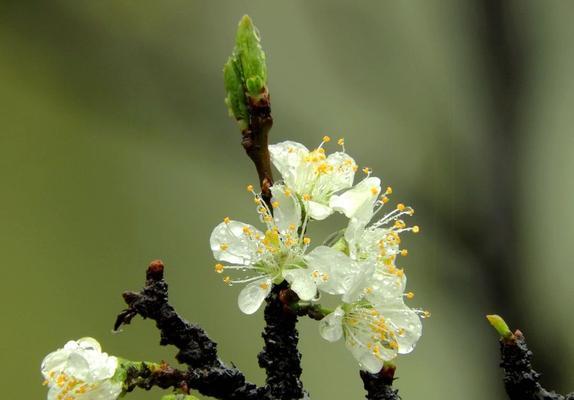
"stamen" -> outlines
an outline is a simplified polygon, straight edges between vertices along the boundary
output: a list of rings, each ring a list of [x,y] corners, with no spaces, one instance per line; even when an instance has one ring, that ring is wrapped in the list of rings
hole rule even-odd
[[[219,263],[215,265],[215,272],[218,273],[222,273],[224,269],[224,266],[221,264]]]
[[[231,221],[229,217],[225,217],[223,221],[224,221],[225,224],[229,224]]]

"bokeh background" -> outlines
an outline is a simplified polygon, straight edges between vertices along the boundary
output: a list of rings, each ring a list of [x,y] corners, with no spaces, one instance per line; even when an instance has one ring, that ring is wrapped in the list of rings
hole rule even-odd
[[[208,240],[212,228],[225,216],[255,223],[255,215],[245,185],[256,181],[254,169],[240,146],[239,132],[224,108],[221,69],[232,48],[236,25],[242,14],[249,13],[261,30],[268,61],[274,119],[272,141],[295,139],[313,147],[325,134],[346,139],[348,152],[394,187],[393,200],[413,204],[422,235],[407,238],[409,288],[418,293],[413,303],[433,312],[415,352],[400,359],[397,385],[405,399],[504,399],[496,336],[483,317],[496,311],[527,334],[545,385],[563,392],[571,390],[574,376],[572,241],[574,234],[574,135],[574,24],[574,3],[565,1],[432,0],[383,2],[307,1],[177,1],[71,0],[33,1],[0,1],[0,246],[3,262],[1,284],[0,376],[3,398],[44,399],[38,367],[44,355],[71,339],[89,335],[98,338],[108,352],[132,359],[173,360],[174,348],[159,348],[158,333],[150,321],[137,320],[120,335],[110,332],[115,316],[123,307],[121,292],[142,287],[146,263],[159,257],[166,262],[172,302],[184,316],[200,324],[219,342],[222,359],[236,363],[253,382],[264,382],[255,357],[261,347],[262,315],[242,316],[236,306],[237,287],[226,288],[214,272]],[[300,328],[305,385],[314,399],[350,399],[364,396],[356,365],[342,343],[330,344],[319,338],[315,321],[302,320]],[[159,399],[160,391],[134,392],[129,399]],[[313,237],[325,236],[333,226],[319,223]]]

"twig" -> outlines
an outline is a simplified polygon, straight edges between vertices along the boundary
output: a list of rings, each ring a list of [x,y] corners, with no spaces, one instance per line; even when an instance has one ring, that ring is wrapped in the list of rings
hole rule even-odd
[[[270,188],[273,184],[272,172],[269,152],[268,147],[268,135],[273,123],[271,113],[269,92],[266,89],[265,92],[256,98],[247,96],[248,102],[248,110],[249,118],[248,127],[242,130],[242,146],[255,165],[258,175],[262,193],[263,200],[270,206],[271,193]]]
[[[540,374],[534,370],[531,363],[532,353],[528,348],[523,334],[518,329],[510,338],[500,338],[501,362],[500,366],[504,369],[504,383],[507,394],[511,400],[570,400],[574,399],[574,392],[564,396],[547,390],[541,386],[539,382]]]
[[[301,356],[297,348],[298,340],[298,333],[296,329],[297,315],[289,310],[287,304],[282,301],[285,292],[289,291],[287,283],[283,282],[279,285],[275,285],[266,300],[265,315],[266,326],[262,335],[265,345],[258,357],[260,366],[266,370],[267,374],[266,382],[270,390],[271,397],[275,399],[288,400],[302,399],[306,395],[300,378],[302,371],[300,364]]]
[[[253,400],[265,398],[266,390],[246,381],[244,375],[237,369],[233,367],[228,367],[217,357],[217,344],[210,339],[202,328],[183,319],[168,302],[168,286],[163,277],[164,267],[162,261],[154,261],[149,266],[147,270],[145,287],[139,292],[125,292],[123,296],[128,308],[119,314],[114,325],[114,329],[118,329],[123,325],[129,324],[136,315],[154,320],[161,333],[161,345],[173,345],[179,349],[176,358],[179,362],[186,364],[189,368],[185,374],[175,370],[160,382],[174,382],[174,374],[177,379],[182,379],[189,388],[195,389],[205,395],[221,399]]]
[[[367,392],[366,398],[369,400],[399,400],[398,390],[392,388],[392,384],[394,380],[395,366],[387,363],[380,372],[376,374],[372,374],[361,370],[360,375],[364,383],[364,387]]]

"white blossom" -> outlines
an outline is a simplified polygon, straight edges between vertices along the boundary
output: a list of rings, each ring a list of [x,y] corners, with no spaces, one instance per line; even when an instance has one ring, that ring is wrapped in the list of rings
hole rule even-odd
[[[312,218],[316,220],[323,220],[334,212],[330,204],[330,198],[336,193],[352,186],[355,172],[357,168],[355,161],[343,151],[336,152],[326,155],[323,145],[331,139],[326,135],[319,147],[311,151],[301,144],[293,141],[287,141],[268,146],[273,164],[281,174],[284,184],[289,190],[293,191],[305,207],[305,212]],[[338,142],[343,145],[342,139]]]
[[[258,212],[262,221],[267,225],[264,233],[251,225],[225,218],[212,232],[210,243],[215,259],[226,264],[218,263],[215,267],[216,272],[221,273],[225,271],[245,272],[249,275],[238,280],[225,275],[224,282],[230,285],[241,283],[247,284],[241,291],[238,298],[239,309],[247,314],[251,314],[257,311],[270,291],[272,285],[287,280],[301,299],[310,300],[316,296],[316,287],[311,277],[304,272],[305,266],[303,256],[311,240],[303,235],[308,218],[302,220],[300,202],[285,185],[275,185],[271,188],[273,196],[271,202],[273,209],[273,214],[260,196],[254,193],[251,184],[247,189],[254,194]]]
[[[372,373],[376,373],[380,371],[385,361],[393,360],[398,354],[407,354],[413,350],[422,333],[422,326],[419,314],[427,315],[419,311],[411,309],[404,304],[402,297],[397,297],[378,304],[373,304],[365,300],[340,306],[321,320],[319,324],[319,330],[322,337],[327,340],[332,342],[344,337],[346,346],[359,363],[361,368]]]
[[[63,348],[49,354],[44,359],[41,366],[41,371],[45,379],[45,383],[49,388],[47,400],[116,400],[122,391],[122,382],[112,380],[118,366],[118,359],[101,351],[100,345],[94,338],[83,338],[76,341],[69,341]]]

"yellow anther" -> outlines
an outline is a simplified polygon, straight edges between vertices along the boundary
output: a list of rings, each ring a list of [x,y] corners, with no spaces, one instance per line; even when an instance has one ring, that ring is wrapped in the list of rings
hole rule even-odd
[[[409,292],[405,294],[405,297],[410,300],[414,298],[415,296],[416,295],[412,292]]]
[[[371,294],[373,292],[373,288],[372,287],[368,287],[364,289],[364,292],[367,294]]]
[[[215,265],[215,271],[218,273],[222,273],[224,269],[224,265],[223,265],[219,263]]]
[[[225,224],[229,224],[231,221],[229,217],[225,217],[223,221],[224,221]]]
[[[382,196],[380,200],[380,201],[382,204],[386,204],[389,200],[390,199],[386,196]]]
[[[311,243],[311,239],[309,237],[305,237],[303,238],[303,242],[305,245],[309,245]]]
[[[294,231],[296,230],[296,225],[294,224],[290,224],[288,228],[289,230]]]
[[[372,172],[370,168],[369,167],[365,167],[361,170],[366,174],[370,174]]]
[[[404,275],[404,270],[402,269],[397,269],[396,271],[396,275],[399,277],[403,277]]]
[[[395,221],[394,226],[395,228],[400,229],[405,228],[406,225],[404,221],[400,220],[396,220],[398,221]]]
[[[393,190],[391,186],[388,186],[385,191],[385,194],[388,195],[392,194]]]
[[[269,284],[265,282],[264,282],[260,284],[259,287],[264,290],[267,290],[269,288]]]
[[[406,332],[407,331],[403,328],[399,328],[397,332],[399,336],[404,336]]]
[[[318,278],[319,276],[319,272],[317,271],[313,271],[312,274],[313,278]]]
[[[326,273],[323,273],[321,277],[321,278],[324,282],[328,281],[329,277],[330,276]]]
[[[272,201],[272,206],[273,208],[277,208],[279,207],[279,203],[278,201],[274,201],[273,203]]]
[[[406,256],[408,255],[408,251],[407,249],[403,249],[400,251],[400,255],[402,256]]]
[[[354,171],[355,173],[358,169],[358,166],[356,164],[352,166],[353,173]]]
[[[415,233],[415,234],[420,232],[420,229],[418,225],[416,225],[412,227],[412,232]]]
[[[228,244],[222,243],[221,245],[220,243],[220,247],[219,245],[221,251],[226,251],[228,248],[229,247]]]
[[[265,215],[263,218],[265,222],[272,222],[273,220],[273,218],[269,215]]]
[[[312,196],[308,194],[304,194],[302,197],[304,201],[310,201],[312,197],[310,197]]]
[[[227,285],[229,285],[231,282],[231,278],[229,276],[225,276],[223,279],[223,282]]]
[[[252,232],[250,228],[248,226],[244,226],[242,229],[243,233],[247,235],[250,235]]]
[[[329,136],[325,135],[323,138],[323,142],[327,143],[330,142],[331,138]]]
[[[246,188],[248,192],[253,192],[254,190],[254,189],[253,185],[249,184]]]
[[[424,318],[430,318],[431,314],[429,311],[423,311],[422,316]]]
[[[372,194],[376,196],[377,194],[378,196],[379,190],[377,187],[371,187],[370,191],[371,191]]]
[[[340,138],[339,140],[338,138],[337,144],[341,146],[343,146],[345,142],[344,143],[344,138]]]
[[[325,149],[321,147],[322,148],[318,148],[316,151],[321,154],[324,154],[325,153]]]
[[[400,204],[397,204],[396,208],[397,210],[402,212],[403,211],[404,211],[406,207],[403,203],[398,203]]]
[[[257,197],[253,197],[255,198],[253,199],[255,204],[260,205],[261,203],[261,199]]]
[[[414,215],[415,211],[413,208],[410,208],[407,210],[407,214],[410,216]]]
[[[290,197],[292,193],[291,190],[290,190],[287,188],[285,188],[284,191],[285,196]]]
[[[398,343],[395,341],[391,341],[389,344],[390,348],[393,349],[393,350],[398,348]]]

